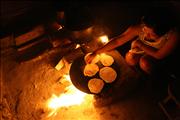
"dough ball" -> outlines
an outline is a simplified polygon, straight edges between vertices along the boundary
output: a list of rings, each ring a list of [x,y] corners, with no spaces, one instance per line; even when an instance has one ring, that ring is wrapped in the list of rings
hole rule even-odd
[[[113,64],[114,60],[112,56],[108,55],[103,53],[103,54],[100,55],[100,59],[101,63],[105,66],[111,66]]]
[[[85,68],[84,69],[84,75],[87,76],[91,77],[95,75],[99,70],[99,69],[98,65],[94,64],[86,64]]]
[[[107,83],[111,83],[116,79],[117,75],[116,71],[112,68],[110,67],[104,67],[100,69],[99,75],[101,79],[102,79]]]
[[[104,84],[103,80],[97,78],[93,78],[89,80],[88,83],[88,87],[91,93],[97,93],[95,94],[100,93],[104,86]]]

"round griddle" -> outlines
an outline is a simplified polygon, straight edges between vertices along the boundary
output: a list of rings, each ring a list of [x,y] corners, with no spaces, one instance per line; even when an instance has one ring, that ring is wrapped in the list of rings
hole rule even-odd
[[[97,72],[95,76],[92,77],[84,76],[83,72],[86,64],[84,60],[84,56],[86,55],[83,55],[81,56],[74,60],[74,61],[71,66],[70,71],[70,77],[73,84],[76,88],[86,93],[92,94],[89,89],[88,86],[88,81],[92,78],[100,78],[99,76],[99,72]],[[120,56],[119,52],[115,51],[109,51],[111,52],[107,52],[105,53],[113,57],[114,59],[114,63],[109,67],[111,67],[117,72],[117,76],[115,81],[111,83],[105,83],[105,85],[102,90],[101,93],[107,93],[107,92],[112,90],[113,86],[117,83],[116,82],[120,80],[121,71],[120,70],[120,66],[121,68],[119,61],[120,63]],[[97,64],[99,67],[100,68],[104,67],[99,61]]]

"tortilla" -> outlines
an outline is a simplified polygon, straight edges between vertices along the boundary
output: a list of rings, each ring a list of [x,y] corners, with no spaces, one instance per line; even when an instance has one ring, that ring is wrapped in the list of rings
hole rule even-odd
[[[99,69],[98,65],[94,64],[86,64],[85,68],[84,69],[84,75],[87,76],[91,77],[95,75],[99,70]]]
[[[93,78],[89,80],[88,83],[88,87],[91,93],[97,93],[95,94],[100,93],[104,86],[104,83],[102,79],[94,78]]]
[[[100,59],[101,63],[105,66],[111,66],[113,64],[114,60],[112,56],[108,55],[103,53],[103,54],[100,55]]]
[[[100,61],[100,56],[97,54],[93,59],[91,63],[95,64],[96,63]],[[87,53],[84,58],[85,62],[86,61],[88,56],[93,53]]]
[[[100,78],[102,79],[107,83],[113,83],[111,82],[115,81],[116,77],[117,77],[117,73],[116,72],[113,68],[109,67],[104,67],[100,69],[99,74]]]

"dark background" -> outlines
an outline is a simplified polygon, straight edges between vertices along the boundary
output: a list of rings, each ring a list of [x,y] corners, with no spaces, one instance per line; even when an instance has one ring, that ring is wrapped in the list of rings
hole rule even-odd
[[[137,1],[92,1],[57,1],[26,1],[28,0],[22,1],[8,1],[2,0],[1,3],[1,36],[3,36],[13,32],[18,32],[25,31],[29,29],[35,25],[41,23],[46,23],[52,20],[56,20],[56,12],[59,11],[68,9],[74,6],[84,7],[88,7],[93,16],[96,20],[96,22],[105,26],[109,29],[111,33],[109,34],[112,36],[119,34],[125,30],[130,24],[137,22],[144,13],[148,10],[150,10],[154,8],[152,7],[157,7],[166,6],[174,10],[174,13],[177,14],[179,20],[180,10],[180,2],[176,1],[151,1],[147,2]]]

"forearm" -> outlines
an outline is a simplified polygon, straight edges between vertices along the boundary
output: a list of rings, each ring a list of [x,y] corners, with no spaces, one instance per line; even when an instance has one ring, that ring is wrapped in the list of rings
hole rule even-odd
[[[93,52],[96,54],[102,53],[108,51],[112,50],[119,46],[117,43],[117,40],[113,40],[111,41],[104,46],[100,48],[99,48]]]
[[[95,51],[93,52],[97,54],[104,52],[112,50],[118,47],[131,40],[138,35],[139,31],[139,26],[132,26],[128,28],[125,32],[118,36],[114,38],[108,43],[104,46],[100,48]]]
[[[156,49],[143,43],[139,41],[139,43],[137,44],[139,48],[143,50],[144,52],[145,50],[145,53],[157,59],[162,59],[166,57],[171,54],[176,47],[177,47],[178,43],[178,37],[176,32],[171,32],[173,33],[170,33],[167,41],[166,42],[160,49]]]
[[[157,59],[159,59],[159,57],[157,55],[158,49],[155,48],[151,46],[149,46],[141,42],[140,42],[138,46],[141,50],[142,50],[148,55],[153,57]]]
[[[122,45],[131,40],[134,36],[130,35],[121,35],[115,38],[112,39],[114,40],[112,40],[104,46],[94,51],[95,54],[97,54],[108,51],[112,50]]]

